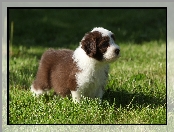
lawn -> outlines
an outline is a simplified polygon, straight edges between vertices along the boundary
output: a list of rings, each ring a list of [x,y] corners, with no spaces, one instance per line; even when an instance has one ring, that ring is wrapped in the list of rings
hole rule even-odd
[[[9,109],[9,124],[166,124],[166,43],[165,10],[160,9],[142,10],[129,9],[125,10],[121,9],[117,10],[92,10],[88,11],[84,10],[58,10],[54,9],[48,10],[29,10],[10,9],[9,14],[9,34],[10,38],[9,55]],[[30,86],[35,77],[37,70],[40,57],[45,50],[51,47],[56,49],[65,48],[75,49],[85,33],[91,30],[93,26],[102,26],[110,30],[116,34],[116,43],[121,47],[121,56],[118,61],[111,64],[107,86],[105,87],[106,91],[104,95],[102,104],[98,104],[96,100],[83,100],[83,102],[79,104],[74,104],[71,99],[63,98],[53,94],[53,90],[48,94],[43,95],[39,97],[33,97],[30,91]],[[98,15],[99,17],[93,22],[93,17]],[[112,12],[108,15],[108,11]],[[130,24],[127,23],[129,19]],[[154,15],[159,17],[153,17]],[[137,20],[135,25],[135,19]]]

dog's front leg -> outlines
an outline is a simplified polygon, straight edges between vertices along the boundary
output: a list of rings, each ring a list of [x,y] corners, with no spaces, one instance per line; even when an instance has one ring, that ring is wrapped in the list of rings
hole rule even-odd
[[[99,99],[99,104],[102,104],[102,98],[104,93],[104,89],[103,88],[99,88],[97,92],[96,91],[96,96],[95,97]]]
[[[80,91],[71,91],[72,97],[74,103],[80,103],[80,102],[82,95]]]

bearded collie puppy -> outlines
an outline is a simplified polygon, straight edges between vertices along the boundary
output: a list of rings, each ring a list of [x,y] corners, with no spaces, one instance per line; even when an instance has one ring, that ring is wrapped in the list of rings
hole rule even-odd
[[[85,34],[81,41],[79,46],[74,51],[66,49],[57,50],[51,49],[47,50],[42,56],[39,65],[37,73],[36,78],[31,86],[31,90],[34,94],[39,95],[46,91],[47,91],[53,88],[56,93],[63,97],[72,96],[74,102],[80,102],[81,98],[85,97],[94,98],[98,98],[102,99],[104,92],[104,88],[108,77],[109,63],[115,61],[119,57],[120,53],[120,48],[115,42],[114,34],[110,31],[101,27],[96,27],[91,31]]]

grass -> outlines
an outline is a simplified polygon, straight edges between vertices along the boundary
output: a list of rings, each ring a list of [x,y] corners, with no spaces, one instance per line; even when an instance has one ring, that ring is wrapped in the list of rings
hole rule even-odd
[[[158,45],[154,42],[152,43],[148,43],[141,45],[120,45],[122,53],[122,57],[116,62],[111,65],[108,83],[106,87],[106,92],[104,96],[104,100],[102,105],[98,105],[97,100],[86,100],[81,104],[74,104],[71,99],[63,99],[58,96],[55,96],[52,91],[47,95],[43,95],[37,98],[32,96],[29,88],[36,74],[38,63],[38,59],[30,56],[30,52],[39,52],[43,50],[42,48],[26,49],[20,52],[25,56],[11,57],[10,62],[10,76],[9,80],[10,84],[9,89],[10,89],[9,96],[9,123],[12,124],[166,124],[166,84],[165,77],[166,73],[165,52],[165,44]]]
[[[9,65],[9,124],[166,124],[166,64],[165,25],[165,11],[161,10],[131,10],[117,10],[113,11],[108,14],[106,10],[91,10],[90,12],[83,10],[79,11],[75,10],[59,10],[58,12],[54,10],[21,10],[14,9],[9,11],[9,28],[13,21],[13,41],[9,48],[13,52],[10,52]],[[107,86],[105,87],[106,91],[103,98],[103,102],[100,106],[96,100],[85,100],[80,104],[74,104],[71,99],[64,98],[54,95],[52,90],[49,94],[43,95],[37,98],[32,96],[29,88],[35,77],[37,71],[39,60],[43,52],[50,47],[56,48],[61,48],[63,47],[73,49],[78,46],[78,43],[86,32],[96,25],[106,27],[104,28],[112,29],[118,39],[116,41],[121,48],[121,56],[118,61],[111,64]],[[97,16],[95,22],[91,23],[94,20],[91,14]],[[130,20],[131,26],[125,23]],[[105,21],[101,21],[102,18],[107,18]],[[142,27],[148,24],[147,28]],[[133,21],[136,19],[138,24]],[[148,18],[144,18],[147,14]],[[87,21],[83,20],[87,17]],[[153,17],[154,15],[160,17]],[[133,17],[134,19],[129,19]],[[158,27],[157,29],[154,25]]]

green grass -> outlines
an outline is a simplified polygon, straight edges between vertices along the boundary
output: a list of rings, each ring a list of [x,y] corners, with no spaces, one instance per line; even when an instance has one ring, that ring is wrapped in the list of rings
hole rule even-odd
[[[11,26],[11,22],[13,22],[13,32],[8,32],[13,35],[13,40],[10,44],[9,73],[9,123],[12,124],[166,124],[166,46],[165,42],[166,30],[165,10],[140,10],[130,9],[104,10],[50,10],[18,10],[14,9],[9,11],[9,27]],[[116,41],[121,49],[121,56],[118,61],[111,64],[107,86],[105,87],[106,91],[103,98],[103,102],[100,106],[96,100],[85,100],[80,104],[74,104],[71,99],[64,98],[54,95],[52,90],[48,95],[42,95],[37,98],[32,96],[30,90],[30,86],[35,77],[41,55],[47,49],[51,47],[58,49],[59,48],[66,48],[75,49],[85,33],[95,26],[102,26],[112,31],[116,34]]]
[[[104,95],[104,100],[102,105],[98,105],[97,100],[86,100],[81,104],[74,104],[71,99],[63,99],[58,96],[55,96],[52,91],[47,95],[43,95],[39,97],[33,97],[30,91],[30,86],[35,77],[38,65],[38,61],[37,57],[31,57],[31,52],[35,53],[36,52],[40,53],[45,49],[37,48],[33,48],[22,50],[20,54],[26,54],[18,56],[15,55],[10,58],[10,76],[9,80],[10,84],[9,91],[10,89],[9,100],[9,124],[166,124],[166,83],[165,79],[166,72],[165,44],[160,45],[154,42],[141,45],[128,45],[120,44],[122,55],[117,62],[112,63],[111,66],[108,83],[106,87],[106,92]]]

